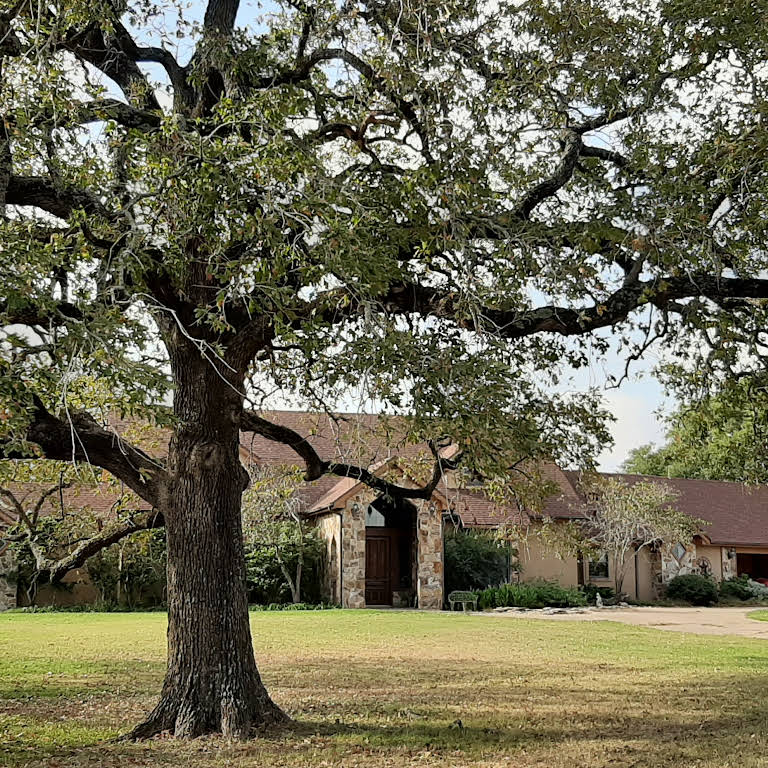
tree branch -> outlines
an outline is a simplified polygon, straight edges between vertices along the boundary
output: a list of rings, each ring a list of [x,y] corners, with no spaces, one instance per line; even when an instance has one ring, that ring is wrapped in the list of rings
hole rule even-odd
[[[81,209],[88,213],[99,214],[109,217],[108,213],[100,201],[84,190],[71,187],[62,187],[43,177],[25,176],[10,176],[6,192],[5,203],[9,205],[28,206],[36,207],[62,219],[67,219],[74,210]]]
[[[241,420],[241,430],[254,432],[272,441],[288,445],[304,461],[306,468],[305,481],[313,481],[326,474],[356,479],[368,486],[392,498],[401,499],[430,499],[445,471],[449,471],[457,468],[460,458],[448,459],[441,457],[435,441],[427,441],[435,460],[432,476],[429,482],[422,487],[412,488],[397,485],[388,481],[366,468],[341,462],[323,461],[308,439],[292,429],[269,422],[251,411],[244,411]]]
[[[44,459],[85,463],[101,467],[123,482],[139,496],[154,507],[162,508],[163,493],[167,476],[164,468],[154,459],[138,448],[131,445],[114,433],[100,426],[88,413],[82,412],[71,414],[67,423],[47,411],[40,400],[35,397],[35,408],[32,422],[28,428],[26,436],[27,441],[38,446]],[[30,459],[29,453],[13,450],[6,453],[5,458],[14,459]]]
[[[107,526],[95,536],[81,543],[71,552],[57,561],[41,558],[36,555],[38,574],[49,579],[53,583],[60,581],[68,572],[84,565],[88,559],[102,550],[139,531],[163,527],[165,523],[163,515],[156,510],[152,510],[127,521],[116,522]]]

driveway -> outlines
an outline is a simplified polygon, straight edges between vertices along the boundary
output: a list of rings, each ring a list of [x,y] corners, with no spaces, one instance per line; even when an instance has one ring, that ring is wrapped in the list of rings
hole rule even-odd
[[[513,618],[538,618],[555,621],[615,621],[638,626],[649,627],[662,630],[711,635],[732,635],[768,639],[768,623],[747,618],[747,614],[756,609],[754,607],[744,608],[693,607],[689,608],[637,607],[624,609],[589,609],[582,613],[571,613],[546,615],[536,611],[526,612],[484,613],[485,616],[495,616],[502,619]]]

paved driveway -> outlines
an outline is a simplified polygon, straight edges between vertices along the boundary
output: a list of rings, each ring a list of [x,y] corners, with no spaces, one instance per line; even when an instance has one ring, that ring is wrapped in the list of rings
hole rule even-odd
[[[556,621],[615,621],[640,626],[650,627],[662,630],[712,635],[732,635],[768,639],[768,622],[758,621],[745,617],[756,608],[716,608],[695,608],[636,607],[638,608],[589,610],[583,613],[573,613],[545,615],[538,612],[514,613],[485,613],[486,616],[495,616],[501,619],[528,618],[539,618]]]

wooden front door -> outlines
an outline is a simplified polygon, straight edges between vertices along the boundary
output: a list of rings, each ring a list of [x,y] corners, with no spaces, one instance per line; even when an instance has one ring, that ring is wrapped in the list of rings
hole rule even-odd
[[[365,559],[366,565],[365,600],[367,606],[386,605],[392,605],[392,587],[391,583],[392,561],[392,539],[391,534],[369,529],[366,533],[366,548]]]

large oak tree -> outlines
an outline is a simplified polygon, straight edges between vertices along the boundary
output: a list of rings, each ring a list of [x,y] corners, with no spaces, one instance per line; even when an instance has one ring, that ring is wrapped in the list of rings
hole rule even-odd
[[[209,0],[200,23],[189,23],[179,8],[138,0],[0,0],[0,322],[3,332],[0,378],[6,457],[85,462],[103,468],[155,508],[123,530],[166,524],[169,598],[168,672],[158,706],[134,736],[170,730],[183,737],[218,731],[237,737],[285,717],[263,688],[254,660],[246,605],[240,507],[247,478],[238,458],[239,432],[251,431],[293,447],[310,480],[327,473],[356,477],[391,495],[427,499],[442,474],[441,441],[452,440],[463,447],[463,460],[488,472],[514,458],[544,453],[567,459],[583,458],[602,433],[590,399],[555,397],[548,390],[564,362],[580,366],[608,347],[607,329],[620,326],[635,357],[653,337],[726,322],[757,326],[765,297],[766,85],[764,14],[760,3],[716,0],[536,0],[520,3],[285,0],[256,22],[233,0]],[[316,453],[307,437],[270,422],[257,410],[273,392],[289,393],[307,407],[319,407],[350,388],[405,416],[407,440],[428,440],[436,463],[424,488],[398,488],[361,466]],[[171,441],[163,462],[119,437],[90,411],[71,406],[79,381],[104,383],[121,410],[141,414],[172,393]]]

